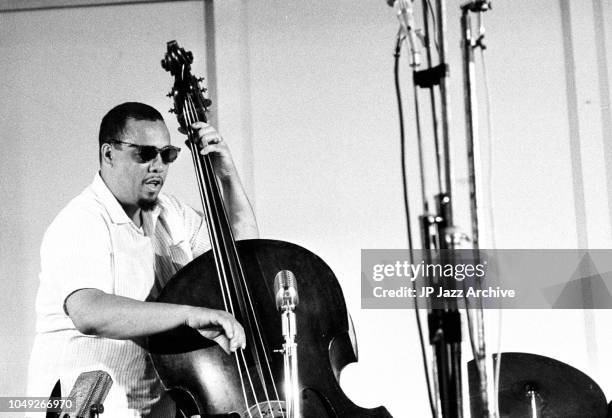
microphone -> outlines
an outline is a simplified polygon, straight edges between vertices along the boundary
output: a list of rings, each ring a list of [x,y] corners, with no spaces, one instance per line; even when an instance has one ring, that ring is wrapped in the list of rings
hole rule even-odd
[[[415,32],[413,10],[411,4],[414,0],[387,0],[387,4],[392,7],[397,3],[398,9],[397,16],[401,26],[401,31],[406,34],[410,45],[411,55],[412,59],[411,64],[412,67],[419,67],[421,63],[421,56]]]
[[[274,288],[276,305],[278,310],[281,311],[285,309],[293,310],[298,305],[299,301],[296,278],[292,272],[288,270],[281,270],[276,275],[274,281]]]
[[[301,417],[301,397],[299,389],[298,366],[298,355],[296,339],[297,333],[297,328],[296,315],[294,310],[299,301],[296,278],[292,272],[288,270],[281,270],[276,275],[274,281],[274,289],[276,305],[281,316],[282,330],[284,341],[282,350],[276,350],[283,353],[284,367],[286,406],[286,416],[289,418],[297,418]]]
[[[104,412],[103,403],[113,383],[109,374],[104,371],[99,370],[81,373],[77,379],[68,397],[74,399],[74,408],[70,408],[71,413],[62,411],[60,418],[90,418],[95,417]]]

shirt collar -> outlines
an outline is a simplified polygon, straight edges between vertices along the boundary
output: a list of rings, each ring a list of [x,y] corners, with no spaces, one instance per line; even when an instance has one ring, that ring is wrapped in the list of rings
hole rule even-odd
[[[122,207],[110,190],[102,178],[99,172],[97,172],[91,185],[92,190],[107,210],[112,222],[118,224],[123,224],[133,222],[127,215]]]
[[[100,200],[108,212],[112,222],[116,224],[120,224],[133,223],[133,221],[128,217],[123,208],[108,187],[98,171],[95,176],[90,188]],[[145,222],[154,230],[157,219],[162,211],[162,209],[159,204],[152,210],[143,213],[143,227]]]

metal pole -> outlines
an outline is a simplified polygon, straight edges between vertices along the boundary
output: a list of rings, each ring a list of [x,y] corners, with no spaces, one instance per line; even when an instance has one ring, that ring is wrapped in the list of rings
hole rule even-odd
[[[439,59],[440,64],[445,66],[444,70],[444,74],[441,78],[440,83],[441,127],[442,141],[444,158],[443,165],[444,177],[443,192],[452,200],[453,174],[451,156],[451,150],[449,129],[450,125],[450,109],[449,104],[450,100],[449,93],[449,74],[446,62],[446,6],[444,0],[437,0],[437,8]],[[449,225],[453,225],[453,212],[451,203],[449,210],[447,221]]]
[[[454,250],[456,246],[453,210],[453,187],[454,181],[452,161],[452,151],[450,139],[450,107],[449,84],[450,80],[446,58],[447,41],[446,4],[444,0],[437,0],[439,62],[445,69],[440,81],[440,94],[442,139],[444,159],[444,187],[443,194],[438,197],[439,212],[443,220],[439,226],[441,249]],[[443,329],[445,334],[445,342],[448,358],[447,368],[439,378],[447,380],[448,390],[448,399],[442,403],[447,405],[444,417],[459,418],[463,416],[462,392],[461,334],[461,322],[456,300],[451,297],[445,301],[445,308],[443,314]],[[451,288],[455,286],[454,281],[448,281]]]
[[[469,190],[471,227],[471,240],[476,263],[479,259],[480,238],[479,230],[481,191],[478,183],[482,177],[480,170],[480,153],[478,136],[477,99],[474,91],[475,69],[474,49],[478,46],[482,47],[480,38],[475,39],[472,30],[472,25],[470,17],[470,12],[482,13],[490,8],[489,1],[476,0],[465,3],[461,7],[462,50],[464,81],[464,98]],[[474,358],[478,372],[479,392],[482,406],[481,417],[488,417],[490,413],[488,392],[484,320],[482,299],[479,299],[474,310],[466,306],[468,319],[474,316],[473,323],[468,322],[475,331],[475,341],[473,341]]]
[[[439,137],[440,137],[438,116],[436,101],[435,90],[433,86],[429,87],[431,108],[431,112],[433,127],[433,131],[435,150],[435,157],[436,161],[438,193],[442,193],[441,174],[441,161],[442,157],[441,154]],[[422,0],[424,31],[424,43],[426,51],[426,66],[431,67],[433,62],[431,53],[432,43],[432,38],[434,39],[433,46],[436,46],[435,37],[437,35],[431,33],[429,26],[429,12],[430,10],[428,0]],[[433,17],[433,10],[430,11]]]
[[[479,208],[478,204],[480,200],[479,189],[476,185],[476,181],[480,178],[479,168],[474,161],[480,161],[479,154],[479,148],[474,145],[478,142],[478,138],[477,125],[478,127],[477,115],[473,110],[477,109],[476,98],[473,91],[474,77],[474,45],[471,30],[471,22],[469,11],[465,6],[462,10],[461,20],[462,38],[462,46],[464,81],[464,96],[466,136],[468,171],[471,226],[471,241],[474,248],[479,248]]]

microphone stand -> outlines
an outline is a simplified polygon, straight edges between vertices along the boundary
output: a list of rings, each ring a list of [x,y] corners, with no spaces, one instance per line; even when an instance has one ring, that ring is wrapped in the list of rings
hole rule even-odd
[[[462,247],[470,239],[454,225],[453,212],[453,176],[452,153],[449,131],[450,122],[449,69],[446,60],[446,6],[444,0],[436,0],[436,17],[432,19],[437,24],[434,42],[437,51],[438,65],[432,66],[432,38],[429,26],[429,12],[430,0],[422,0],[423,8],[424,34],[423,39],[426,50],[426,68],[418,71],[419,62],[414,42],[415,33],[410,20],[413,14],[409,4],[414,0],[388,0],[389,4],[399,4],[399,18],[410,44],[416,114],[419,161],[421,173],[421,192],[423,203],[423,213],[419,218],[423,253],[426,263],[455,264],[454,250]],[[427,301],[428,315],[429,341],[433,349],[434,397],[434,416],[445,418],[463,418],[462,384],[461,319],[456,297],[438,297],[431,292]],[[479,161],[478,150],[475,146],[477,121],[475,112],[476,100],[473,92],[474,64],[473,48],[481,46],[482,35],[476,40],[472,39],[469,12],[483,12],[491,6],[489,0],[473,0],[461,6],[462,16],[465,102],[466,112],[466,135],[468,154],[471,227],[474,256],[476,263],[479,258],[478,204],[480,188],[475,185],[479,175],[475,159]],[[430,212],[427,197],[419,112],[419,88],[429,89],[435,146],[438,192],[433,198],[435,210]],[[482,404],[482,417],[489,417],[487,380],[485,364],[484,322],[481,299],[476,313],[477,344],[472,344],[479,371],[479,391]],[[426,275],[424,285],[443,291],[452,296],[457,287],[456,279],[438,276],[430,277]],[[466,302],[468,324],[471,324],[473,310],[468,307]],[[439,92],[439,110],[436,93]]]
[[[282,351],[284,359],[284,371],[286,390],[286,409],[288,418],[301,418],[300,404],[299,399],[299,390],[298,386],[299,382],[298,375],[297,343],[295,342],[296,330],[296,317],[294,311],[295,306],[285,303],[281,309],[283,336],[285,341],[283,345]]]
[[[284,379],[286,402],[285,401],[287,418],[302,418],[299,387],[298,364],[298,355],[296,339],[297,331],[297,327],[295,309],[299,302],[296,279],[292,272],[288,270],[282,270],[275,276],[275,284],[276,306],[281,315],[283,341],[282,349],[276,351],[283,354],[284,364]]]
[[[430,90],[436,150],[436,161],[439,193],[435,195],[435,213],[430,213],[426,199],[423,203],[424,211],[420,218],[422,246],[428,263],[432,262],[430,251],[441,250],[445,255],[451,253],[461,242],[462,235],[458,233],[453,221],[453,175],[449,129],[450,121],[449,73],[446,61],[446,8],[443,0],[436,0],[437,19],[437,48],[439,64],[431,67],[431,35],[428,22],[428,3],[424,0],[423,5],[424,33],[428,68],[413,72],[413,81],[415,88],[415,102],[418,108],[418,87]],[[441,307],[434,294],[428,301],[428,317],[429,341],[433,349],[435,378],[434,382],[438,395],[437,404],[438,416],[445,418],[461,418],[463,414],[462,389],[461,334],[461,317],[455,297],[443,298]],[[455,290],[456,286],[455,280],[438,277],[431,278],[427,277],[425,285],[446,290]],[[440,98],[440,120],[437,119],[437,108],[434,91],[437,85]],[[422,177],[421,181],[423,191],[426,183]],[[422,143],[419,137],[419,149]],[[452,258],[444,261],[453,262]],[[442,144],[438,143],[441,136]]]
[[[479,229],[481,189],[477,184],[481,178],[480,167],[480,157],[478,136],[477,101],[474,89],[475,67],[474,48],[480,48],[484,49],[482,29],[476,38],[473,34],[470,13],[478,13],[480,18],[481,13],[488,11],[491,6],[489,0],[471,0],[461,5],[462,58],[463,64],[464,96],[466,139],[471,227],[471,238],[474,262],[479,263],[479,252],[480,244]],[[474,322],[474,327],[476,334],[473,343],[474,359],[477,367],[479,391],[481,407],[479,411],[472,410],[472,415],[480,414],[481,417],[488,417],[490,412],[488,396],[484,320],[482,298],[478,298],[476,309],[471,309],[466,305],[468,319]],[[476,284],[481,284],[479,279]]]

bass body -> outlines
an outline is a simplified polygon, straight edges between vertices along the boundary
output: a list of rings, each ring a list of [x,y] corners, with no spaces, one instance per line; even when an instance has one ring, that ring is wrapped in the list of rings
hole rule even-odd
[[[276,387],[269,381],[262,385],[255,356],[247,356],[246,365],[249,370],[239,370],[233,355],[228,355],[215,343],[202,337],[197,331],[185,326],[149,338],[149,347],[158,373],[180,407],[188,416],[197,415],[204,417],[283,417],[283,355],[274,351],[282,348],[281,319],[275,303],[274,278],[279,270],[291,270],[296,277],[300,291],[300,304],[296,309],[299,368],[299,386],[303,418],[341,417],[346,418],[373,417],[381,418],[391,416],[384,407],[369,409],[358,407],[344,394],[338,383],[340,372],[345,365],[358,360],[352,341],[352,329],[340,286],[331,269],[315,254],[297,245],[281,241],[257,239],[236,242],[236,247],[244,268],[244,272],[263,341],[261,357],[269,360],[269,365]],[[197,258],[177,273],[160,294],[159,301],[222,309],[224,305],[213,254],[209,252]],[[243,388],[246,372],[252,377],[253,387]],[[238,314],[237,319],[244,324]]]

